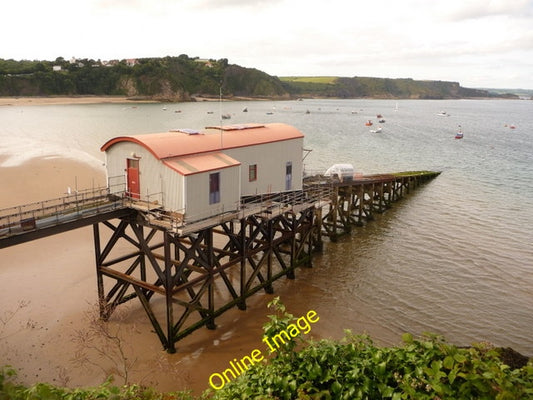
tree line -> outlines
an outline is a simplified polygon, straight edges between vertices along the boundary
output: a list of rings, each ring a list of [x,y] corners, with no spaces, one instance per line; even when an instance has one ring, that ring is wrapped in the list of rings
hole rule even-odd
[[[177,57],[151,58],[144,58],[133,60],[118,60],[110,62],[103,62],[99,60],[84,59],[68,61],[60,57],[53,61],[17,61],[0,59],[0,96],[99,95],[115,95],[152,97],[162,100],[189,100],[193,95],[208,96],[219,96],[221,91],[228,96],[236,95],[245,96],[282,96],[286,94],[280,80],[255,69],[243,68],[236,65],[229,65],[227,59],[213,60],[204,60],[181,55]]]
[[[285,99],[298,97],[349,98],[371,97],[376,98],[403,98],[434,99],[476,97],[510,97],[504,94],[495,94],[485,90],[463,88],[456,82],[358,77],[306,78],[279,78],[253,68],[247,68],[228,63],[227,59],[205,60],[183,54],[176,57],[170,56],[159,58],[143,58],[132,60],[116,60],[107,62],[99,60],[87,59],[66,60],[60,57],[53,61],[29,60],[16,61],[0,59],[0,96],[56,96],[113,95],[149,98],[164,101],[187,101],[199,96],[243,97]]]

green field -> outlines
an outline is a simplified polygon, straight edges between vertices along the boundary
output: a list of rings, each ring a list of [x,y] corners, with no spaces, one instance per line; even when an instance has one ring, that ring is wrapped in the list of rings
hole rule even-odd
[[[338,77],[329,76],[313,77],[312,76],[308,77],[296,77],[292,76],[294,77],[280,77],[279,79],[284,82],[291,82],[310,83],[329,84],[333,84],[337,82]]]

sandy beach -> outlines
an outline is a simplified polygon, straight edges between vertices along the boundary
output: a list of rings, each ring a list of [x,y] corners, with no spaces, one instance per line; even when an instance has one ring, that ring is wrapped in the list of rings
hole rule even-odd
[[[85,335],[95,331],[92,317],[96,311],[97,291],[92,227],[86,227],[0,250],[0,305],[0,365],[10,364],[17,369],[19,380],[24,383],[48,382],[71,387],[99,385],[111,374],[116,375],[116,384],[124,384],[121,369],[124,365],[119,358],[110,360],[90,348],[89,343],[80,340]],[[153,386],[162,391],[193,389],[197,395],[207,388],[209,375],[226,368],[230,359],[248,354],[255,348],[262,348],[262,325],[266,322],[268,311],[266,305],[274,296],[258,293],[248,299],[248,311],[230,310],[218,318],[216,331],[201,329],[177,343],[177,353],[169,354],[165,352],[140,303],[134,300],[118,308],[106,326],[120,338],[128,359],[128,382]],[[17,205],[59,197],[76,181],[79,189],[106,184],[104,171],[73,160],[53,158],[31,160],[17,167],[0,167],[0,209]],[[288,280],[282,279],[276,282],[275,295],[294,292],[296,284],[300,293],[306,293],[305,279]],[[312,331],[319,337],[328,336],[333,331],[330,326],[317,324]],[[305,314],[308,306],[304,303],[291,306],[291,312]]]
[[[88,104],[125,103],[132,104],[139,103],[158,103],[162,101],[139,97],[137,98],[122,96],[54,96],[44,97],[32,96],[30,97],[0,97],[0,106],[16,106],[49,105],[78,104]],[[253,97],[234,96],[234,97],[221,99],[224,101],[250,101],[273,100],[269,98],[257,98]],[[192,96],[192,101],[203,102],[216,102],[220,101],[220,97]],[[284,98],[280,100],[286,100]]]
[[[153,102],[149,100],[134,99],[123,96],[59,96],[39,97],[34,96],[30,97],[0,97],[0,106],[18,106],[41,105],[77,104],[87,104],[110,103],[124,103],[147,102]]]
[[[135,299],[118,307],[105,327],[119,338],[126,359],[121,359],[110,344],[101,341],[103,335],[96,333],[95,315],[98,301],[93,231],[89,226],[0,250],[0,365],[12,365],[18,372],[18,380],[28,386],[41,381],[71,387],[99,385],[113,374],[117,385],[125,383],[124,375],[127,371],[127,382],[152,386],[161,391],[192,390],[198,395],[209,387],[208,379],[211,374],[226,369],[230,360],[250,354],[253,349],[262,348],[262,326],[268,319],[267,302],[279,295],[293,315],[303,315],[310,310],[307,299],[318,290],[305,276],[313,271],[304,269],[297,272],[296,280],[280,279],[274,283],[275,295],[258,292],[247,300],[247,310],[243,312],[234,307],[216,319],[217,330],[202,328],[176,343],[177,351],[174,355],[165,352],[140,302]],[[57,156],[30,159],[19,165],[7,167],[1,164],[9,158],[0,154],[0,209],[62,197],[70,190],[106,187],[105,171],[103,167]],[[51,98],[0,98],[0,105],[8,106],[85,103],[128,102],[124,97]],[[319,315],[327,316],[322,324],[316,324],[311,335],[316,338],[328,337],[339,338],[344,335],[341,320],[318,302],[313,306]],[[365,327],[371,330],[381,329],[372,321],[366,321]],[[105,349],[105,354],[92,348],[92,343],[100,343],[96,347]]]

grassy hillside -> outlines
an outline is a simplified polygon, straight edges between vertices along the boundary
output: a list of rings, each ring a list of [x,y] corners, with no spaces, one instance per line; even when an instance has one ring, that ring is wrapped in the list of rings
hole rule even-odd
[[[177,57],[147,58],[131,60],[117,60],[106,62],[90,59],[66,60],[60,57],[53,61],[30,61],[0,60],[0,96],[102,95],[121,95],[136,98],[148,98],[163,101],[189,101],[197,97],[218,97],[221,91],[225,98],[239,97],[283,99],[302,97],[345,98],[395,98],[436,99],[474,97],[511,97],[515,95],[503,95],[485,90],[462,88],[458,82],[434,81],[419,81],[411,79],[397,79],[362,77],[274,77],[256,69],[229,64],[227,59],[207,60],[181,55]]]
[[[69,61],[59,58],[54,61],[28,61],[0,60],[0,96],[38,96],[61,95],[122,95],[132,97],[144,97],[165,101],[189,101],[194,96],[219,96],[221,90],[225,97],[240,96],[265,97],[274,98],[288,96],[279,79],[258,70],[228,64],[227,59],[215,60],[202,60],[184,55],[177,57],[151,58],[115,61],[106,63],[88,59]]]
[[[326,77],[284,77],[280,78],[288,92],[298,96],[346,98],[401,98],[424,99],[436,99],[474,97],[498,97],[497,95],[484,90],[462,88],[458,82],[436,81],[419,81],[411,79],[398,79],[363,77]]]

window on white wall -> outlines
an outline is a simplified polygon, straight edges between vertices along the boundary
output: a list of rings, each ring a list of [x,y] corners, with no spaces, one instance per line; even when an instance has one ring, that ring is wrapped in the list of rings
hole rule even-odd
[[[256,181],[257,179],[257,164],[253,164],[255,165],[249,165],[249,182]]]
[[[215,204],[220,202],[220,174],[221,173],[217,172],[215,173],[211,173],[209,176],[209,204]]]
[[[285,185],[285,190],[291,190],[292,188],[292,162],[288,161],[290,162],[286,162],[286,166]]]

